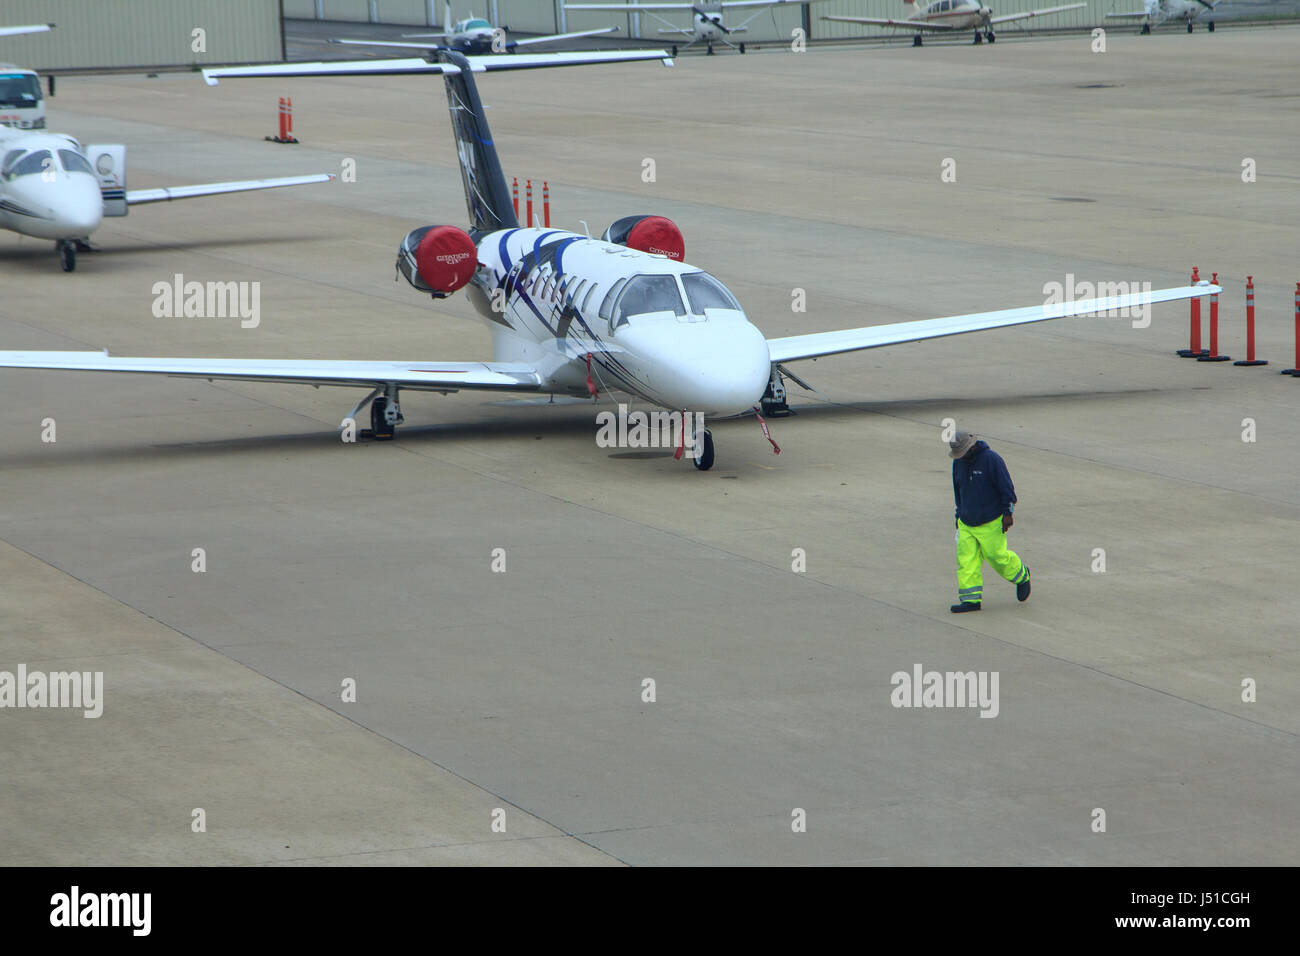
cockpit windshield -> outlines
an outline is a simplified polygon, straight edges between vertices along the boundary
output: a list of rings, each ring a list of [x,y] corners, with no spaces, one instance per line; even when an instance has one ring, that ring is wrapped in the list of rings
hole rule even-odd
[[[39,80],[35,75],[27,73],[0,73],[0,108],[9,109],[29,109],[35,106],[42,98]]]
[[[2,173],[8,181],[21,176],[42,173],[52,174],[57,170],[57,166],[49,150],[42,149],[29,152],[7,166]]]
[[[686,315],[686,310],[675,279],[672,275],[638,275],[629,279],[616,304],[611,325],[615,328],[626,323],[629,317],[656,312],[671,312],[678,316]]]
[[[483,19],[471,19],[464,22],[462,29],[465,31],[480,29],[491,29],[489,22]]]
[[[706,309],[716,309],[741,310],[740,304],[725,286],[716,278],[705,272],[682,274],[682,282],[686,292],[692,314],[704,315]]]
[[[65,170],[70,173],[83,173],[94,175],[94,172],[87,159],[73,150],[62,149],[58,151],[60,160]]]

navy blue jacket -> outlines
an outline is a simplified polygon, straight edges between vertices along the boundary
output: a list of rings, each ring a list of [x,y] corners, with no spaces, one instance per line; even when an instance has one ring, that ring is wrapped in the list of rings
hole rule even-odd
[[[968,456],[953,462],[953,483],[957,517],[969,527],[985,524],[1005,514],[1011,514],[1017,499],[1012,481],[1003,459],[981,440],[976,442],[972,451]]]

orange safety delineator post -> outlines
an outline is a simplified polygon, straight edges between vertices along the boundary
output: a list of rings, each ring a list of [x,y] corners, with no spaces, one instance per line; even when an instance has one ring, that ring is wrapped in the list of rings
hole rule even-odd
[[[1218,350],[1218,327],[1219,299],[1218,292],[1210,295],[1209,334],[1209,354],[1197,358],[1199,362],[1221,362],[1230,360],[1230,356],[1220,354]],[[1211,285],[1218,285],[1217,272],[1212,273]]]
[[[518,220],[519,210],[518,184],[517,177],[512,177],[512,197],[514,214],[517,221]]]
[[[1259,366],[1268,364],[1267,360],[1256,359],[1255,342],[1255,312],[1253,276],[1248,276],[1246,287],[1246,320],[1247,354],[1246,360],[1233,362],[1235,366]]]
[[[1190,337],[1189,348],[1178,350],[1176,354],[1182,357],[1191,357],[1198,358],[1209,353],[1201,348],[1201,296],[1190,298]],[[1198,268],[1194,265],[1190,284],[1195,285],[1201,281],[1199,275]]]
[[[1295,305],[1295,335],[1296,357],[1295,367],[1289,369],[1283,370],[1281,374],[1293,376],[1300,381],[1300,282],[1296,282]]]
[[[279,97],[278,135],[264,137],[265,140],[284,144],[295,144],[299,142],[292,135],[291,99],[284,97]]]
[[[526,181],[526,209],[527,217],[525,227],[533,227],[533,203],[531,178]]]
[[[548,182],[544,181],[543,186],[543,224],[545,228],[550,228],[550,210],[549,187]]]

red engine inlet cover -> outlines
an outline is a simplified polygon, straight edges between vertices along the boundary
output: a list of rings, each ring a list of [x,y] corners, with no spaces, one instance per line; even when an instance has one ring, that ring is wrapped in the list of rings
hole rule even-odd
[[[684,237],[674,222],[662,216],[646,216],[636,223],[629,232],[625,243],[627,247],[654,254],[663,255],[678,262],[684,260]]]
[[[430,229],[419,242],[415,254],[418,276],[432,289],[449,295],[469,283],[477,267],[477,248],[471,237],[465,231],[453,226],[437,226]]]

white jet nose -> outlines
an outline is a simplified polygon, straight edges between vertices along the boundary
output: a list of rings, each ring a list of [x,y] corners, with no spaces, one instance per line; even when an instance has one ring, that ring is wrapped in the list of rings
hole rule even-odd
[[[627,346],[650,360],[650,385],[667,406],[715,416],[727,416],[744,412],[759,402],[770,378],[771,361],[767,344],[760,331],[738,313],[734,318],[715,318],[702,322],[663,322],[641,329],[632,328]]]
[[[96,181],[89,175],[59,175],[48,181],[33,175],[20,178],[11,188],[14,201],[24,208],[35,211],[41,218],[24,219],[22,231],[32,235],[54,239],[79,239],[87,236],[101,225],[103,210],[102,194]]]
[[[101,225],[103,213],[102,194],[98,186],[90,176],[73,175],[51,185],[54,194],[50,204],[55,222],[68,238],[79,238],[87,236]]]

